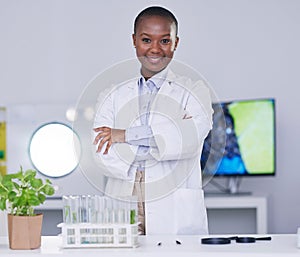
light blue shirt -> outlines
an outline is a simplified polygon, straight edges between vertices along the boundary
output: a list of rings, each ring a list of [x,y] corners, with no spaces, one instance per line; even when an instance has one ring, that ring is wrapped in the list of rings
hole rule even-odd
[[[139,92],[139,109],[141,124],[141,126],[133,127],[126,129],[125,136],[126,142],[133,145],[139,145],[138,149],[137,154],[135,161],[138,162],[138,169],[142,172],[145,168],[145,160],[153,159],[149,152],[151,147],[157,147],[155,142],[151,128],[149,125],[149,118],[151,106],[156,95],[164,81],[166,77],[167,72],[168,71],[164,70],[157,74],[146,81],[144,77],[141,77],[138,82]]]

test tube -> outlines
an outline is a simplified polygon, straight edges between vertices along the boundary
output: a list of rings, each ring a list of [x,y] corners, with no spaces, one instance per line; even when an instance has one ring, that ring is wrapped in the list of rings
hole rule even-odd
[[[63,202],[63,222],[66,224],[71,224],[72,220],[71,219],[71,201],[69,196],[65,196],[65,194],[62,198]],[[73,237],[75,233],[74,229],[70,228],[67,227],[66,234],[67,232],[67,243],[70,244],[74,244],[75,242],[75,238]]]
[[[118,223],[121,224],[125,224],[126,222],[126,215],[127,203],[125,201],[121,200],[117,200],[119,204],[118,205]]]
[[[71,223],[74,224],[79,223],[80,221],[79,213],[80,209],[80,201],[79,196],[70,195],[72,196],[68,196],[70,197],[71,206],[70,210],[71,208]]]
[[[88,199],[86,195],[81,195],[79,199],[79,208],[80,212],[79,210],[80,223],[87,223],[88,221]]]
[[[105,207],[104,208],[104,223],[107,224],[112,224],[113,222],[113,204],[112,199],[106,196],[104,196]],[[106,241],[104,242],[109,243],[113,243],[113,230],[112,228],[109,228],[105,229]]]
[[[69,224],[77,223],[78,221],[78,209],[79,199],[73,196],[68,196],[64,195],[62,199],[63,199],[63,219],[64,223]],[[75,244],[75,229],[73,228],[67,228],[67,240],[68,244]]]
[[[129,199],[130,199],[129,204],[130,206],[129,210],[130,220],[130,224],[137,224],[138,222],[138,200],[137,196],[130,196]],[[131,234],[133,235],[137,235],[138,233],[138,227],[136,226],[132,226],[131,229]],[[133,238],[135,246],[138,242],[136,241],[138,240],[137,236]]]
[[[97,218],[97,223],[103,225],[104,223],[104,218],[105,202],[105,198],[103,196],[99,196],[98,194],[97,199],[98,203]],[[105,239],[106,229],[102,228],[98,230],[98,243],[105,243],[106,241]]]
[[[81,195],[79,199],[80,207],[80,213],[79,211],[80,217],[80,223],[89,223],[90,221],[89,217],[90,219],[89,197],[91,196],[85,195]],[[80,231],[80,235],[82,235],[80,241],[81,239],[81,243],[85,244],[89,244],[90,242],[90,238],[88,235],[90,232],[90,230],[85,228],[81,228]]]
[[[111,198],[110,197],[111,205],[111,223],[114,224],[119,223],[119,210],[120,208],[118,200]]]
[[[88,196],[88,200],[87,198],[88,204],[88,221],[93,224],[97,223],[97,218],[98,200],[96,195],[92,195],[94,196]],[[98,243],[98,230],[94,228],[93,228],[89,230],[89,234],[91,235],[90,239],[90,243]]]
[[[97,223],[103,224],[104,222],[104,214],[105,204],[104,197],[102,196],[97,195],[96,198],[97,196],[97,203],[98,201],[97,206],[98,206],[97,211]]]
[[[138,204],[138,200],[137,196],[132,196],[128,197],[129,199],[130,209],[129,213],[130,217],[130,224],[134,224],[137,223],[138,217],[137,219],[138,213],[138,207],[137,202]]]
[[[67,224],[70,224],[71,222],[71,200],[69,196],[64,195],[62,198],[63,202],[63,222]]]
[[[107,224],[112,223],[113,218],[112,217],[111,212],[113,208],[112,205],[113,205],[112,202],[111,198],[110,198],[106,196],[104,196],[104,223],[105,223]]]

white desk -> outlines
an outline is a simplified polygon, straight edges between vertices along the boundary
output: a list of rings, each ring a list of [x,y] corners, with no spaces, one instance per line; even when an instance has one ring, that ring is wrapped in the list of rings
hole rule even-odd
[[[255,209],[256,213],[256,233],[261,234],[267,234],[267,202],[266,197],[260,197],[254,196],[242,195],[240,196],[206,196],[205,199],[207,209],[244,209],[251,208]]]
[[[110,248],[104,249],[95,248],[85,249],[60,249],[61,238],[57,237],[42,237],[42,245],[40,249],[32,250],[10,250],[6,242],[8,238],[0,237],[0,255],[4,257],[14,256],[25,257],[41,256],[48,257],[60,256],[85,257],[95,256],[108,257],[113,257],[117,256],[122,257],[133,256],[142,257],[156,257],[160,256],[167,257],[171,256],[174,257],[182,256],[187,257],[193,256],[228,257],[234,257],[239,256],[243,257],[247,256],[256,257],[273,257],[279,256],[283,257],[294,256],[300,256],[300,249],[297,247],[296,234],[291,234],[287,235],[272,235],[272,241],[257,241],[256,243],[240,244],[233,242],[227,245],[201,245],[201,236],[145,236],[139,238],[140,246],[136,248],[120,249],[114,249]],[[175,240],[180,240],[182,244],[178,246],[175,242]],[[157,246],[157,242],[161,242],[161,246]]]

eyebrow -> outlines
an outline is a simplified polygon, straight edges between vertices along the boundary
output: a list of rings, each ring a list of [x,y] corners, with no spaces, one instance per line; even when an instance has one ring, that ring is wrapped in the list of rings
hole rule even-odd
[[[140,36],[146,36],[150,37],[152,36],[146,33],[141,33]],[[167,34],[162,35],[162,37],[171,36],[171,34],[169,33]]]

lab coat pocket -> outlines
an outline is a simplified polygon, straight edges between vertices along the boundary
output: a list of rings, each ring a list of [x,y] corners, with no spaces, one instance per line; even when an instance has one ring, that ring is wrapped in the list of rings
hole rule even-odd
[[[182,188],[177,190],[174,194],[174,201],[175,228],[176,234],[194,234],[203,235],[208,234],[207,216],[204,201],[204,195],[203,190],[199,189],[188,189]]]

